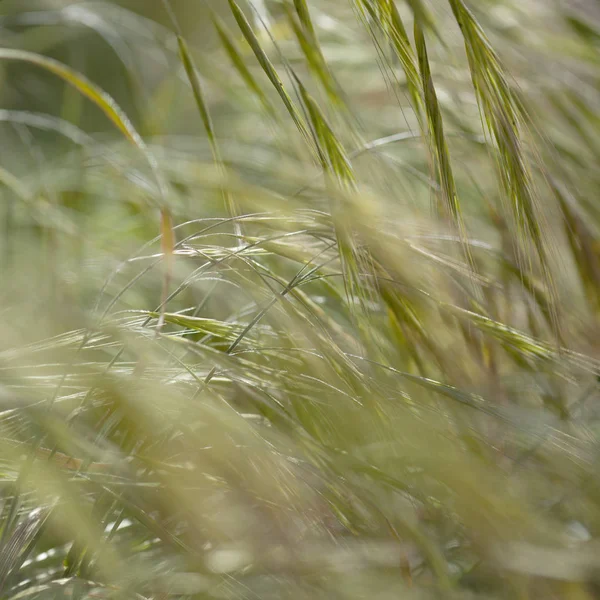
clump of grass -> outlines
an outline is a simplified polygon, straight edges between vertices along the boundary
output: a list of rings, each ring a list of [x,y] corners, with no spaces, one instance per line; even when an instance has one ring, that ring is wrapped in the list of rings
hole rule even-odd
[[[10,41],[0,51],[7,93],[0,117],[7,141],[0,144],[3,210],[0,372],[1,430],[0,597],[297,598],[591,598],[595,597],[600,498],[595,463],[598,446],[598,309],[599,251],[597,151],[598,16],[591,4],[555,5],[494,0],[485,11],[462,0],[358,0],[348,3],[296,0],[248,5],[232,0],[204,8],[201,36],[166,1],[152,19],[106,3],[51,5],[28,12],[9,5],[2,19]],[[125,79],[108,92],[100,83],[104,74],[64,55],[55,32],[92,27],[110,47]],[[41,115],[20,76],[48,89],[48,111]],[[56,90],[60,93],[60,115],[50,111]],[[73,99],[76,92],[89,102],[89,113]],[[76,38],[66,48],[85,50],[87,44]],[[126,105],[143,108],[129,116]]]

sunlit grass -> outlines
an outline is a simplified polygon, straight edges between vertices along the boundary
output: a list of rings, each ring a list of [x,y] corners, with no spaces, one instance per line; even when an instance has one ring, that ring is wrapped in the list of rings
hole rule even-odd
[[[600,495],[597,474],[600,281],[598,67],[600,17],[592,3],[437,0],[272,1],[256,7],[230,0],[198,9],[199,32],[166,1],[149,19],[107,2],[6,4],[2,11],[5,104],[1,108],[0,181],[2,200],[0,338],[0,458],[1,472],[0,597],[243,598],[595,598]],[[125,83],[113,87],[103,70],[86,66],[84,26],[99,35],[108,69],[123,69]],[[34,89],[48,90],[46,98],[31,97]],[[83,56],[65,53],[63,43]]]

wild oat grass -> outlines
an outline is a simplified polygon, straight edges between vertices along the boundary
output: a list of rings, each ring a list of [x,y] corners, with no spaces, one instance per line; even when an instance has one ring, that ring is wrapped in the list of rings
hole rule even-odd
[[[596,470],[599,447],[600,299],[599,157],[600,13],[592,0],[405,0],[270,0],[265,2],[127,3],[26,1],[0,3],[2,82],[0,177],[2,204],[0,332],[0,598],[374,598],[591,599],[599,596],[600,485]]]

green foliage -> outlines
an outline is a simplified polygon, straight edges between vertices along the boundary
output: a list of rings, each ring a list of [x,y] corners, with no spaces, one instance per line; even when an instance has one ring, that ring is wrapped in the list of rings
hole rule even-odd
[[[193,9],[167,0],[134,12],[115,3],[24,1],[2,4],[0,188],[0,268],[0,598],[359,598],[588,599],[597,597],[600,494],[596,464],[599,446],[600,309],[599,112],[599,13],[593,1],[443,0],[284,0],[208,2]]]

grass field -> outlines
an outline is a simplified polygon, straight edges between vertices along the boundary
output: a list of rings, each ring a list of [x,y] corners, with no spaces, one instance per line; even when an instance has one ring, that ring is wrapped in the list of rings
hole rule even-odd
[[[321,0],[96,2],[3,0],[0,14],[0,599],[34,598],[243,599],[589,599],[600,598],[600,393],[600,9],[594,0]]]

